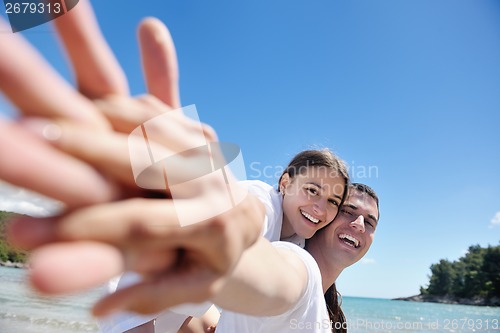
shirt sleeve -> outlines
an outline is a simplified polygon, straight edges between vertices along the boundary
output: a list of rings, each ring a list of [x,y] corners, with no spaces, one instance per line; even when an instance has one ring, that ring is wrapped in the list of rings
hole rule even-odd
[[[282,204],[275,188],[268,184],[261,181],[251,180],[249,181],[240,181],[238,184],[247,190],[251,194],[258,198],[264,206],[266,211],[265,218],[261,234],[262,236],[270,241],[276,241],[280,238],[282,219]]]

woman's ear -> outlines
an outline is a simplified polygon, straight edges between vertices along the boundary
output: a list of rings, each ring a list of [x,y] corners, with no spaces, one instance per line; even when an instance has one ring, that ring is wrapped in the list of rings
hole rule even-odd
[[[280,193],[284,195],[285,193],[286,188],[290,183],[290,177],[288,173],[284,173],[281,178],[279,186],[279,189]]]

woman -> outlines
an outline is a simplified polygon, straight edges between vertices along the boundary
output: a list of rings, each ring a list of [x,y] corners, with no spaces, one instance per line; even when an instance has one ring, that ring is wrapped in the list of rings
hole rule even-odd
[[[289,253],[280,253],[283,258],[276,258],[275,265],[280,260],[290,263],[295,268],[287,267],[279,267],[281,275],[274,280],[272,275],[266,276],[265,271],[245,273],[258,275],[254,278],[268,284],[275,282],[280,285],[274,286],[267,286],[275,292],[271,298],[275,298],[284,287],[286,296],[294,295],[294,291],[302,289],[302,293],[293,297],[294,301],[290,303],[286,309],[279,307],[287,302],[282,301],[270,308],[266,307],[267,301],[261,300],[264,304],[258,304],[248,305],[247,298],[243,304],[251,309],[238,308],[240,313],[223,311],[216,332],[289,332],[295,330],[302,332],[321,332],[342,331],[346,328],[346,324],[326,312],[328,304],[329,311],[335,305],[325,301],[322,294],[326,293],[325,298],[329,298],[328,292],[342,271],[362,258],[371,246],[378,221],[378,199],[375,193],[369,187],[359,184],[350,186],[349,195],[340,213],[332,223],[321,230],[307,242],[306,249],[310,256],[304,251],[292,245],[284,243],[272,243],[277,248],[287,245]],[[307,275],[302,275],[300,262],[307,267]],[[245,260],[251,260],[243,257],[236,270],[245,264]],[[271,254],[260,254],[260,258],[267,257]],[[294,281],[288,286],[289,279]],[[253,281],[257,286],[259,281]],[[257,256],[252,260],[258,260]]]

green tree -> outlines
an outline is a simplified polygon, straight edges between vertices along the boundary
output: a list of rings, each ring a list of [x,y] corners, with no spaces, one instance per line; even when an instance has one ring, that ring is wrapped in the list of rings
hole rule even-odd
[[[5,228],[9,220],[13,217],[18,216],[18,214],[7,212],[0,211],[0,261],[7,262],[5,261],[18,262],[26,262],[26,252],[20,250],[15,248],[8,243],[5,238]]]
[[[453,282],[456,274],[453,267],[452,263],[447,260],[441,259],[439,263],[431,265],[430,269],[432,274],[430,277],[429,287],[427,289],[429,294],[434,295],[438,295],[442,296],[451,294]]]
[[[493,247],[489,246],[485,251],[483,264],[481,269],[483,273],[484,279],[484,292],[488,298],[495,297],[500,297],[500,246]]]
[[[0,240],[0,261],[5,262],[8,260],[8,249],[6,245],[3,241]]]
[[[464,257],[460,258],[460,261],[463,262],[465,268],[464,273],[463,282],[464,280],[463,297],[467,297],[484,296],[486,295],[482,295],[482,291],[484,283],[484,275],[482,271],[485,250],[478,245],[473,245],[475,246],[470,246],[468,252]]]
[[[469,246],[468,252],[458,260],[453,262],[442,259],[439,263],[431,265],[431,273],[429,281],[429,285],[427,288],[421,287],[421,294],[426,294],[442,296],[446,295],[464,298],[473,298],[478,297],[485,298],[500,297],[500,246],[484,248],[478,245]]]
[[[465,281],[466,267],[465,263],[463,261],[459,260],[459,261],[453,263],[453,264],[455,271],[455,275],[452,284],[452,288],[453,294],[459,297],[466,297]]]

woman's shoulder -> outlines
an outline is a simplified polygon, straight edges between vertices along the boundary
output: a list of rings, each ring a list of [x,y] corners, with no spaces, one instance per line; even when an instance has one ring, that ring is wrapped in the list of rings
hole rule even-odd
[[[274,187],[267,183],[260,180],[243,180],[245,181],[240,181],[237,183],[243,187],[243,188],[260,190],[268,192],[272,191],[277,192],[277,191]]]
[[[281,197],[278,191],[272,186],[262,181],[258,180],[246,180],[238,182],[238,183],[242,188],[246,189],[249,193],[254,195],[261,200],[265,204],[267,203],[273,206],[281,207]]]

